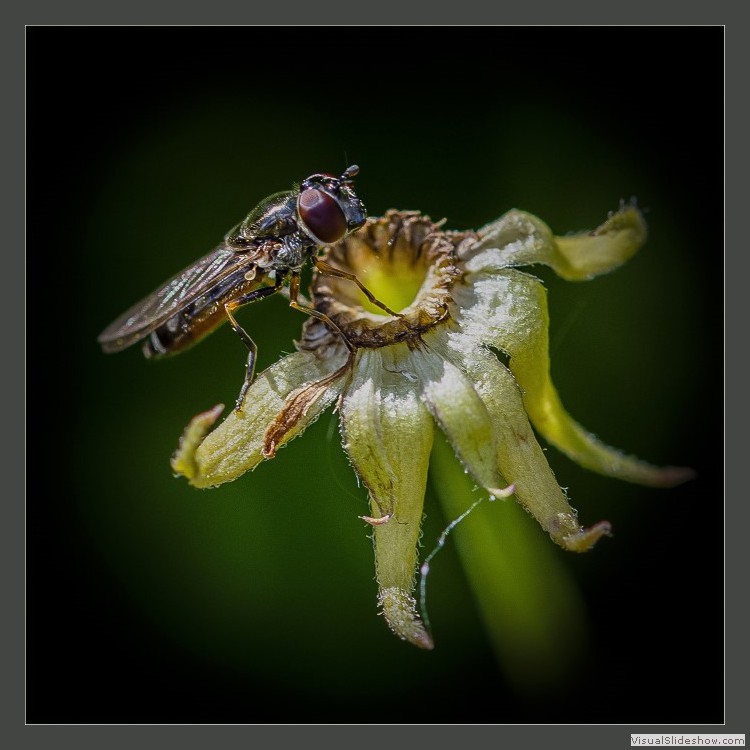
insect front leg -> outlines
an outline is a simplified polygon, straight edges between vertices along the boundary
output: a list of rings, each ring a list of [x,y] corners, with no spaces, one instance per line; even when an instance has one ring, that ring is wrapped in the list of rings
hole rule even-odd
[[[257,346],[251,337],[239,324],[233,315],[233,311],[241,306],[269,296],[277,292],[281,286],[283,279],[282,274],[277,274],[274,286],[262,287],[223,304],[228,319],[231,326],[249,350],[245,379],[236,402],[236,411],[240,412],[246,393],[253,381],[257,351]]]
[[[349,273],[332,266],[325,262],[317,258],[313,257],[313,262],[318,271],[325,275],[346,279],[354,282],[365,295],[370,302],[394,317],[403,317],[403,315],[392,310],[382,302],[375,297],[364,285],[355,274]]]
[[[342,340],[348,349],[351,355],[355,354],[356,349],[349,341],[341,329],[326,315],[313,308],[302,305],[297,301],[299,292],[300,278],[299,272],[293,272],[290,282],[289,290],[290,306],[295,309],[318,319],[322,321],[340,336]]]

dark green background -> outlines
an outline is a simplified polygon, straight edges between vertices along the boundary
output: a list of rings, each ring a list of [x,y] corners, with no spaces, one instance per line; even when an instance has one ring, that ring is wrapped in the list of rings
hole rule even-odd
[[[722,489],[723,35],[721,27],[643,28],[364,27],[36,28],[27,34],[28,284],[27,721],[38,722],[380,723],[717,722],[722,721]],[[589,474],[550,449],[546,455],[585,523],[610,519],[616,532],[585,557],[555,551],[581,586],[591,625],[590,658],[567,684],[544,698],[518,695],[495,664],[452,544],[434,560],[429,599],[437,650],[425,654],[395,639],[376,614],[371,545],[359,516],[367,502],[340,448],[335,417],[328,411],[306,434],[250,475],[214,491],[198,491],[171,476],[168,460],[189,417],[218,402],[232,404],[243,377],[244,348],[226,327],[180,358],[147,363],[136,348],[111,357],[99,352],[95,336],[128,306],[215,244],[258,200],[315,171],[340,172],[349,162],[361,165],[358,189],[372,216],[392,208],[421,210],[453,228],[479,227],[514,206],[537,214],[558,234],[594,227],[631,195],[646,212],[651,236],[639,255],[616,273],[585,284],[566,283],[543,271],[551,293],[553,375],[569,412],[605,441],[653,462],[694,466],[699,479],[672,491],[646,489]],[[292,349],[304,318],[278,298],[241,311],[241,320],[259,344],[261,369]],[[428,490],[424,542],[427,553],[446,523]]]

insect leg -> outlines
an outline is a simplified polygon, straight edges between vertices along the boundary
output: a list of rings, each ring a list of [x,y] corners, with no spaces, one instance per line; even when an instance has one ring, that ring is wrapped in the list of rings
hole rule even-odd
[[[240,411],[245,396],[254,378],[254,373],[257,350],[257,346],[253,340],[239,324],[232,313],[237,307],[253,302],[271,295],[279,290],[283,281],[283,276],[278,273],[274,286],[262,287],[230,301],[224,304],[225,311],[231,326],[249,350],[245,379],[236,402],[236,411]]]
[[[317,258],[313,257],[313,262],[318,271],[326,275],[347,279],[354,282],[365,295],[369,301],[394,317],[403,317],[403,315],[392,310],[373,295],[358,278],[356,275],[336,268]]]
[[[289,290],[290,306],[295,309],[321,320],[339,335],[344,343],[352,354],[356,351],[355,347],[350,343],[341,329],[326,315],[314,309],[314,308],[301,305],[297,300],[299,291],[300,277],[299,272],[293,272],[290,282]]]

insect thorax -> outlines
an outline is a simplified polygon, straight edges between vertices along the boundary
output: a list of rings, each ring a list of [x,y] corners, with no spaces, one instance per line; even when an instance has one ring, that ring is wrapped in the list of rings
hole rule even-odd
[[[315,246],[306,235],[298,231],[281,238],[270,254],[269,262],[267,267],[274,269],[282,269],[294,271],[298,271],[304,265]]]

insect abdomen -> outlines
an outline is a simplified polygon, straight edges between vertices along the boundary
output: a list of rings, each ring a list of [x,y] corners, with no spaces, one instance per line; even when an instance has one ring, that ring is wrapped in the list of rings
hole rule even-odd
[[[143,343],[143,355],[148,358],[158,358],[181,352],[195,344],[228,320],[224,307],[225,303],[250,291],[259,285],[260,279],[246,279],[246,269],[242,269],[225,279],[208,293],[202,296],[180,311],[150,333]]]
[[[157,358],[180,352],[196,343],[227,320],[223,306],[215,304],[197,315],[191,315],[185,312],[181,312],[154,330],[145,340],[143,346],[143,353],[148,358]]]

